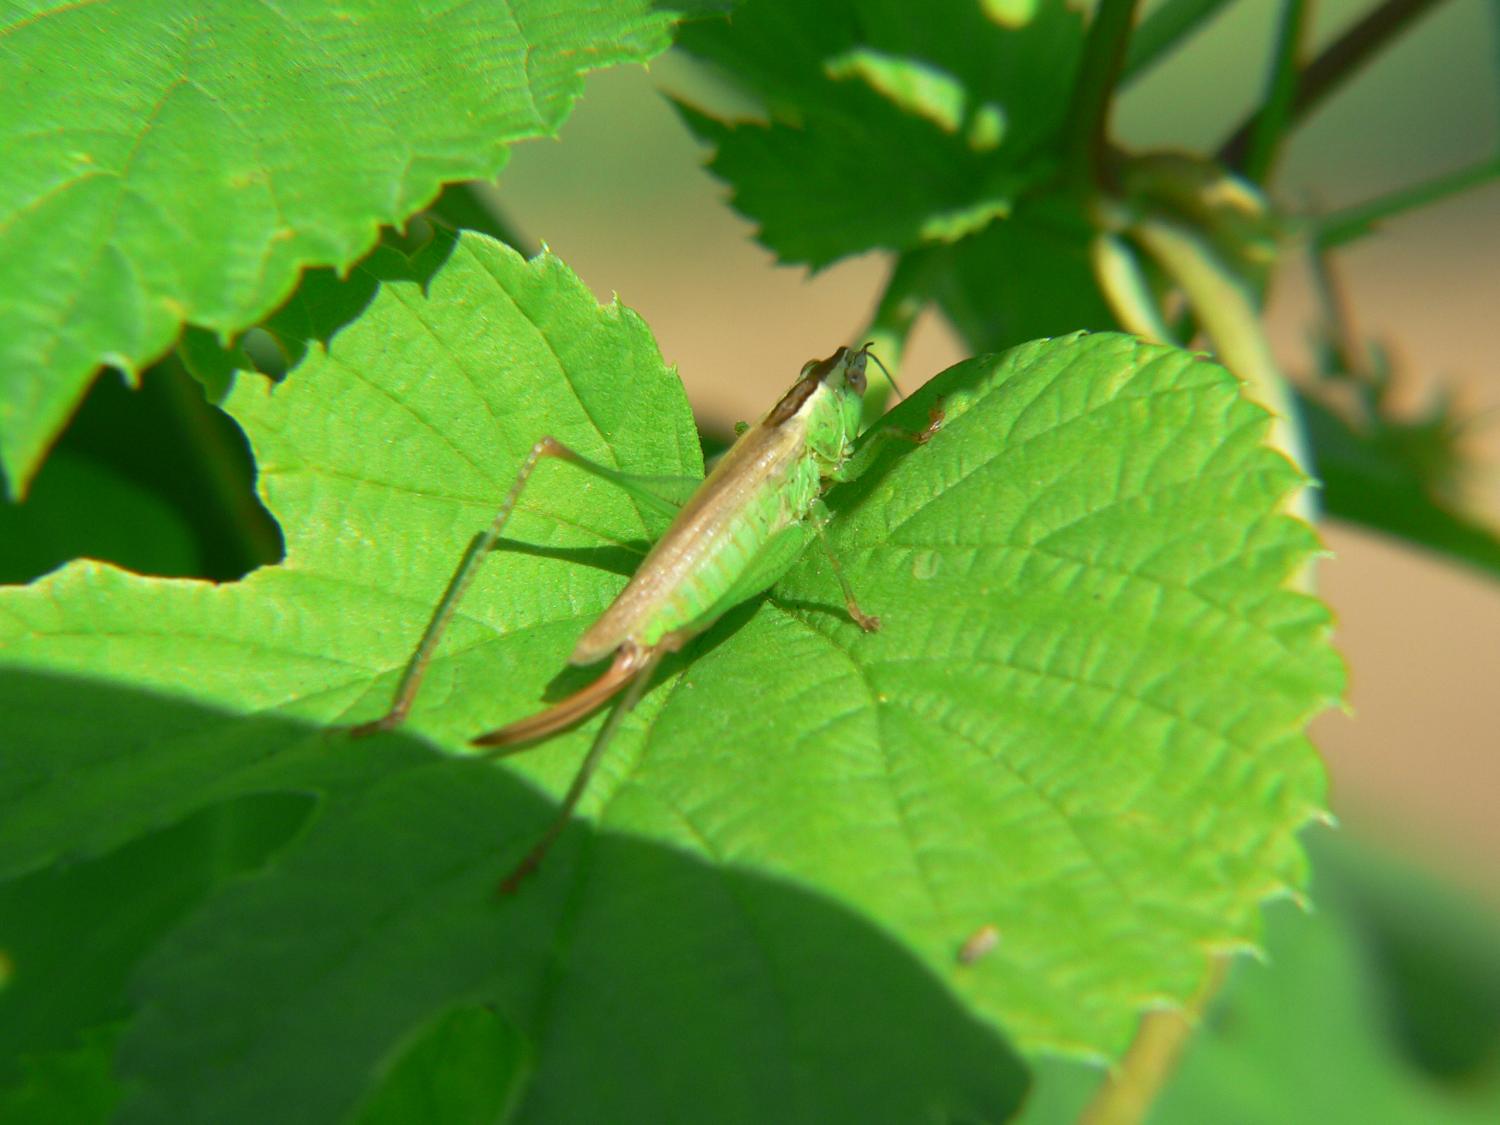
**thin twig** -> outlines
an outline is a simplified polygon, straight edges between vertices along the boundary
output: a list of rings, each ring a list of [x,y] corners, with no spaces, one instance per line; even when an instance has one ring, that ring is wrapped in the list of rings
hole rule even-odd
[[[1317,222],[1316,242],[1322,249],[1331,249],[1356,240],[1374,231],[1380,222],[1500,178],[1500,155],[1495,155],[1424,182],[1400,188],[1320,218]]]
[[[1303,44],[1306,35],[1308,7],[1306,0],[1284,0],[1283,12],[1266,92],[1260,111],[1256,114],[1243,169],[1245,177],[1253,183],[1265,185],[1291,131],[1293,104],[1297,91]]]
[[[1088,31],[1068,115],[1068,130],[1064,150],[1068,180],[1078,188],[1097,184],[1106,162],[1108,116],[1116,86],[1122,69],[1134,19],[1137,0],[1101,0]]]
[[[1299,74],[1287,122],[1291,127],[1304,119],[1375,54],[1442,0],[1386,0],[1327,48]],[[1249,152],[1250,140],[1263,110],[1258,110],[1239,126],[1219,148],[1216,158],[1228,168],[1242,169]]]

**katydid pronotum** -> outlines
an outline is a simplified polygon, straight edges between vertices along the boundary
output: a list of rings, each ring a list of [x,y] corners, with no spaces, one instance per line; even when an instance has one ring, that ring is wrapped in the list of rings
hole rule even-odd
[[[585,756],[552,824],[500,886],[508,894],[534,869],[563,828],[620,722],[643,694],[660,660],[708,628],[728,610],[769,588],[795,563],[812,535],[819,540],[839,581],[850,618],[868,633],[879,628],[879,619],[862,611],[823,532],[830,515],[819,497],[829,482],[852,480],[863,471],[876,445],[872,440],[855,452],[871,344],[859,349],[840,347],[829,358],[807,362],[797,381],[757,425],[747,428],[687,500],[616,599],[579,640],[568,662],[586,666],[613,654],[612,664],[598,679],[544,710],[472,739],[496,757],[515,753],[587,716],[621,691],[622,695]],[[495,545],[531,475],[544,457],[562,460],[645,499],[652,499],[645,481],[590,461],[549,436],[533,445],[491,525],[473,543],[404,672],[389,712],[352,730],[357,736],[394,728],[405,719],[435,649],[484,557]],[[924,443],[941,427],[942,411],[935,406],[927,428],[916,434],[884,427],[875,434]]]

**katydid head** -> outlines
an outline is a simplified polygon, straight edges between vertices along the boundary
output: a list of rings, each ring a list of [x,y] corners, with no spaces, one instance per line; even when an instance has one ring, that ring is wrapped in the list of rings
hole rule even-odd
[[[800,416],[805,418],[809,413],[824,415],[830,412],[838,417],[847,413],[844,403],[853,401],[855,419],[866,388],[864,348],[856,351],[841,346],[829,358],[810,360],[803,365],[798,379],[767,416],[766,424],[777,428]]]
[[[795,428],[799,443],[831,471],[842,465],[859,433],[859,417],[864,409],[865,363],[870,357],[870,346],[859,348],[840,348],[826,360],[810,360],[802,366],[801,375],[761,423],[771,429]]]
[[[811,388],[821,384],[836,390],[843,390],[846,386],[855,393],[862,396],[866,388],[865,370],[869,344],[863,348],[856,350],[841,346],[829,358],[809,360],[802,368],[799,379],[799,385],[806,384]]]
[[[867,361],[873,360],[883,373],[899,400],[905,397],[889,370],[873,351],[874,341],[870,341],[857,350],[840,346],[832,356],[822,360],[811,360],[803,366],[800,378],[804,380],[813,377],[830,384],[842,375],[844,384],[857,395],[863,396],[867,387],[866,369]]]
[[[859,432],[867,384],[867,362],[873,359],[890,380],[890,375],[871,350],[873,342],[858,348],[840,347],[828,358],[810,360],[803,366],[798,380],[768,415],[765,424],[774,428],[795,422],[804,433],[808,446],[817,450],[826,464],[841,465]]]
[[[857,350],[842,346],[826,359],[808,361],[802,368],[799,379],[772,411],[767,420],[771,426],[780,426],[799,418],[811,444],[840,462],[858,432],[863,400],[867,385],[865,370],[868,357],[868,346]]]

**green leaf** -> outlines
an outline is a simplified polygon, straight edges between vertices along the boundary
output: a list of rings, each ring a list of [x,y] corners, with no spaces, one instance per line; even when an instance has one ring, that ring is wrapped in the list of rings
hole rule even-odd
[[[18,503],[0,501],[0,583],[26,582],[74,558],[89,557],[151,575],[237,579],[256,566],[280,558],[280,534],[254,494],[254,467],[241,429],[205,400],[203,388],[171,356],[144,372],[134,389],[115,373],[96,381],[39,473],[26,499]]]
[[[522,1076],[528,1062],[525,1042],[514,1029],[486,1008],[462,1008],[446,1013],[406,1051],[370,1103],[360,1109],[353,1125],[405,1125],[414,1121],[437,1125],[507,1120],[507,1110],[524,1088]]]
[[[1023,203],[1012,217],[958,243],[948,250],[947,262],[934,291],[938,305],[971,349],[977,352],[1004,349],[1041,336],[1061,335],[1082,328],[1101,330],[1116,328],[1115,318],[1102,297],[1090,263],[1089,244],[1095,234],[1073,202],[1044,200]]]
[[[1500,936],[1496,920],[1425,874],[1340,833],[1317,831],[1307,836],[1315,867],[1311,911],[1289,901],[1270,905],[1263,958],[1237,960],[1147,1119],[1153,1125],[1247,1125],[1374,1121],[1396,1125],[1467,1125],[1493,1121],[1500,1112],[1500,1076],[1493,1065],[1500,1039],[1500,975],[1493,954]],[[1027,1125],[1061,1125],[1077,1121],[1103,1078],[1099,1068],[1048,1059],[1035,1069],[1036,1086],[1023,1118]]]
[[[170,828],[146,836],[93,861],[54,866],[0,885],[0,947],[9,970],[0,993],[0,1082],[10,1078],[18,1059],[71,1048],[94,1028],[128,1015],[124,985],[143,955],[215,887],[236,874],[259,866],[306,818],[310,803],[304,795],[264,794],[206,808]]]
[[[445,262],[454,245],[451,231],[440,231],[422,223],[427,238],[408,250],[382,243],[341,276],[330,268],[317,268],[306,271],[292,296],[280,308],[232,344],[226,345],[202,329],[188,328],[178,350],[197,378],[208,387],[222,388],[217,397],[222,400],[237,370],[259,370],[278,378],[304,359],[310,344],[327,345],[334,335],[365,311],[385,281],[415,281],[424,285]]]
[[[1492,922],[1487,927],[1488,953],[1475,957],[1481,947],[1471,943],[1463,961],[1444,963],[1457,949],[1449,928],[1475,931],[1473,909],[1459,909],[1427,881],[1404,876],[1399,912],[1388,913],[1373,926],[1358,883],[1389,882],[1397,872],[1343,844],[1334,848],[1321,846],[1315,899],[1327,907],[1309,915],[1291,903],[1276,904],[1269,912],[1266,963],[1240,963],[1150,1119],[1156,1125],[1189,1125],[1204,1121],[1319,1125],[1333,1121],[1378,1121],[1392,1125],[1479,1125],[1500,1116],[1500,1086],[1491,1067],[1480,1067],[1465,1084],[1444,1088],[1417,1068],[1396,1037],[1389,989],[1400,982],[1378,956],[1381,944],[1402,931],[1424,933],[1421,947],[1407,946],[1426,973],[1482,982],[1488,1005],[1488,1037],[1477,1044],[1492,1061],[1497,1015],[1493,952],[1498,934]],[[1449,1001],[1440,1022],[1460,1021],[1476,997],[1449,990],[1412,998],[1426,1008],[1441,996]]]
[[[21,503],[0,502],[0,583],[26,582],[71,559],[82,557],[110,559],[137,571],[160,574],[193,574],[203,566],[193,535],[180,514],[155,493],[97,461],[64,449],[50,457],[27,499]]]
[[[1500,920],[1492,906],[1441,882],[1436,875],[1391,852],[1338,835],[1319,834],[1313,838],[1317,894],[1331,912],[1359,932],[1368,961],[1380,984],[1384,1023],[1405,1061],[1415,1064],[1426,1076],[1478,1094],[1487,1089],[1490,1099],[1500,1105],[1500,1073],[1493,1064],[1500,1055],[1500,966],[1492,954],[1500,943]]]
[[[711,6],[695,2],[531,0],[430,11],[367,1],[300,10],[174,1],[143,6],[13,7],[1,21],[0,88],[6,90],[6,112],[0,120],[0,288],[8,294],[0,324],[0,461],[13,493],[20,493],[103,362],[134,372],[167,349],[187,322],[225,335],[259,320],[289,294],[301,269],[310,265],[345,266],[369,250],[380,224],[399,223],[433,199],[443,182],[495,176],[511,141],[555,133],[581,89],[583,71],[652,58],[669,44],[671,23],[681,12]]]
[[[1465,512],[1451,499],[1467,466],[1459,451],[1459,436],[1464,424],[1440,401],[1425,416],[1409,420],[1391,416],[1380,404],[1372,401],[1356,413],[1357,423],[1315,394],[1303,393],[1296,400],[1309,436],[1328,514],[1372,529],[1460,561],[1495,576],[1500,576],[1500,531]]]
[[[1255,942],[1260,899],[1303,880],[1294,830],[1320,810],[1322,774],[1300,728],[1342,688],[1321,605],[1284,587],[1317,548],[1311,531],[1278,509],[1301,478],[1262,443],[1267,421],[1216,365],[1117,336],[1071,336],[960,364],[911,399],[898,422],[915,427],[941,394],[947,426],[921,449],[893,442],[864,479],[831,493],[833,542],[863,603],[886,623],[870,636],[848,623],[826,562],[814,552],[769,597],[739,608],[679,656],[623,727],[572,825],[520,893],[496,902],[494,883],[537,839],[599,719],[502,765],[460,757],[467,740],[584,681],[565,657],[661,528],[655,514],[557,462],[545,465],[460,612],[403,732],[355,742],[328,727],[378,715],[471,538],[486,524],[531,443],[546,432],[624,470],[663,476],[702,471],[687,405],[640,320],[616,304],[601,309],[554,257],[530,261],[468,235],[426,283],[386,281],[365,312],[273,389],[243,376],[226,404],[253,442],[267,504],[284,521],[287,560],[234,584],[152,581],[82,562],[0,602],[0,703],[17,735],[0,750],[0,853],[11,872],[108,849],[206,804],[247,792],[316,792],[319,818],[269,871],[227,886],[157,948],[136,979],[137,1015],[119,1062],[138,1090],[124,1121],[323,1121],[348,1112],[453,1007],[491,1006],[535,1061],[520,1103],[527,1119],[692,1121],[998,1119],[1015,1107],[1025,1082],[995,1027],[1026,1050],[1118,1053],[1144,1005],[1185,999],[1201,984],[1209,950]],[[974,964],[958,964],[959,946],[990,924],[1000,944]]]
[[[706,22],[683,29],[681,46],[721,69],[765,108],[766,123],[725,121],[682,106],[687,125],[718,149],[710,168],[733,186],[735,208],[762,225],[758,237],[782,259],[818,266],[873,248],[909,249],[927,243],[953,241],[1008,213],[1019,190],[1047,172],[1036,156],[1061,123],[1082,40],[1082,20],[1062,5],[1048,4],[1031,13],[1023,5],[945,4],[920,11],[896,0],[818,0],[795,5],[749,0],[726,23]]]
[[[10,1125],[106,1125],[119,1102],[120,1092],[111,1072],[111,1057],[120,1032],[118,1027],[91,1029],[79,1046],[30,1056],[24,1060],[24,1077],[14,1084],[0,1090],[0,1118]]]

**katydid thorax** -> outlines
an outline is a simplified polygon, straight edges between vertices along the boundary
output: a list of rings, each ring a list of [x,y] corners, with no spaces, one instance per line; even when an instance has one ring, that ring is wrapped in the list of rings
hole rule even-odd
[[[868,633],[879,629],[879,619],[861,610],[823,531],[830,516],[820,497],[829,483],[857,478],[875,447],[873,440],[855,449],[864,396],[870,344],[858,349],[839,347],[830,357],[805,364],[797,380],[758,424],[747,428],[680,508],[621,592],[577,642],[568,662],[588,666],[612,655],[610,667],[592,683],[535,714],[478,736],[471,741],[497,757],[514,753],[582,719],[617,694],[624,693],[596,737],[547,831],[501,885],[509,893],[534,869],[563,827],[620,722],[641,696],[661,659],[704,631],[730,609],[768,589],[798,560],[810,538],[818,538],[839,582],[850,618]],[[591,461],[549,436],[533,445],[490,527],[473,542],[399,683],[392,707],[383,717],[353,728],[356,735],[394,728],[405,719],[438,642],[482,560],[498,540],[525,486],[543,458],[564,460],[657,506],[670,503],[652,493],[648,482]],[[923,443],[941,426],[942,414],[936,407],[926,429],[914,434],[883,427],[877,434]]]

